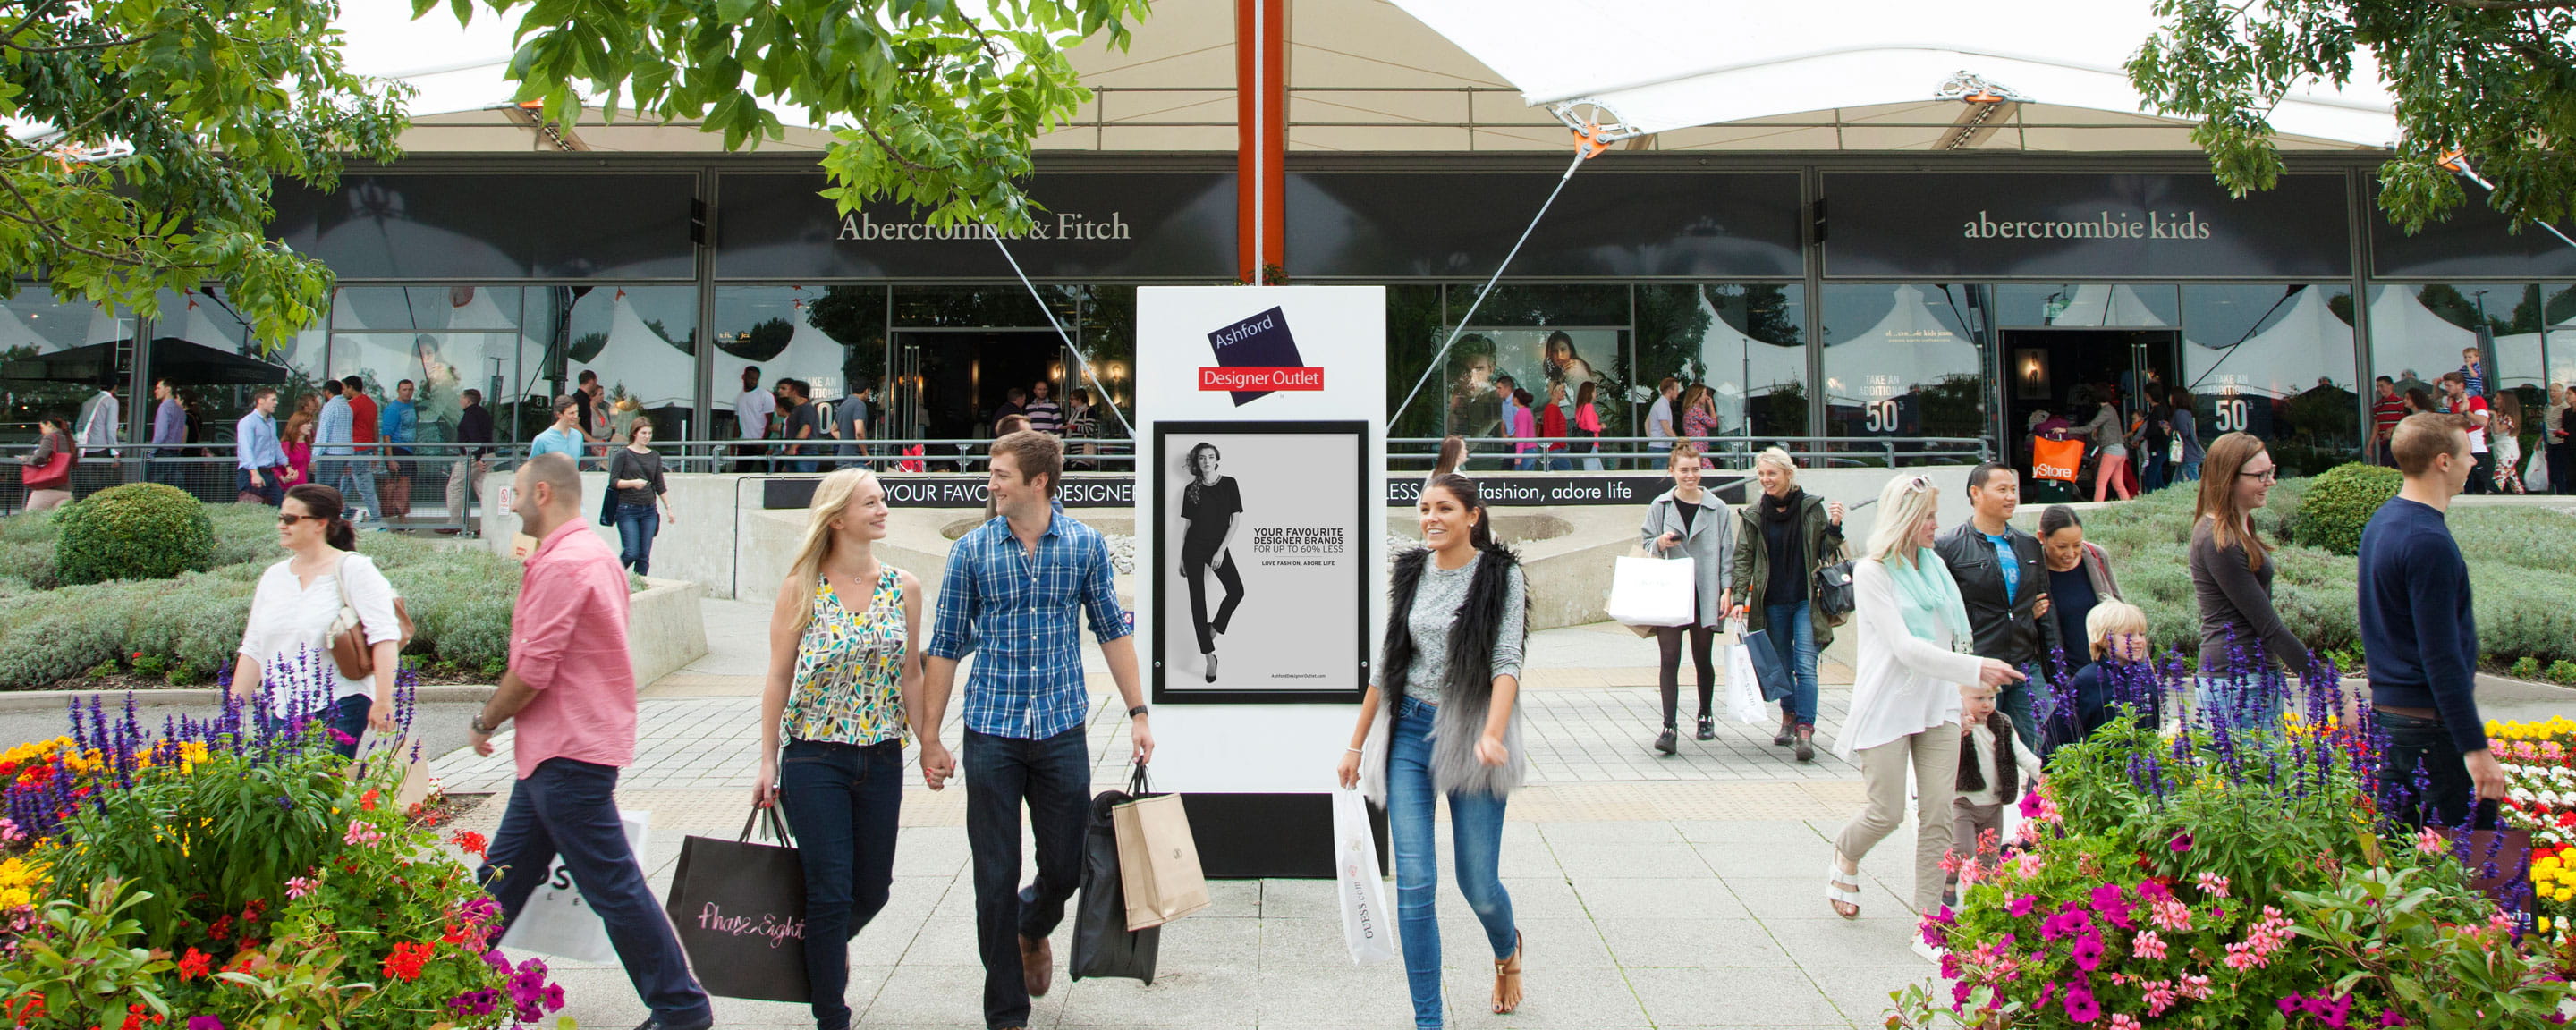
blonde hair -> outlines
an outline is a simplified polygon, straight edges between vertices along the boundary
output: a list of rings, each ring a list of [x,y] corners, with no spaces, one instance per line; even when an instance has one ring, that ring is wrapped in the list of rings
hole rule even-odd
[[[1894,476],[1883,487],[1877,502],[1882,512],[1871,533],[1864,555],[1866,559],[1884,562],[1894,559],[1911,565],[1919,547],[1912,546],[1920,523],[1937,513],[1938,491],[1927,476]]]
[[[863,468],[843,468],[826,475],[816,487],[809,509],[809,521],[788,572],[788,582],[810,585],[820,576],[823,565],[832,555],[836,538],[833,523],[846,513],[860,485],[874,480],[873,472]],[[800,637],[811,623],[813,607],[809,604],[800,608],[795,630]]]
[[[2145,613],[2135,605],[2119,599],[2109,599],[2099,602],[2088,614],[2085,621],[2086,634],[2090,643],[2090,653],[2094,659],[2102,659],[2109,652],[2108,637],[2115,633],[2126,632],[2145,634],[2149,627]]]
[[[1764,449],[1756,455],[1754,460],[1757,468],[1767,465],[1782,470],[1786,484],[1794,486],[1796,482],[1797,468],[1793,459],[1785,449],[1775,446]]]

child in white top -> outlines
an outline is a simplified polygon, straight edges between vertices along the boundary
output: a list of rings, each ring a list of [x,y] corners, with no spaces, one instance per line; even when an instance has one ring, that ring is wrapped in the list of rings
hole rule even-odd
[[[1987,846],[1981,836],[1990,830],[2001,838],[2003,805],[2017,802],[2024,792],[2041,783],[2041,759],[2019,740],[2009,719],[1996,714],[1996,688],[1975,681],[1960,686],[1963,733],[1953,809],[1952,859],[1960,865],[1983,861],[1990,869],[2005,841],[1999,839]],[[1949,873],[1943,904],[1955,907],[1958,872]]]

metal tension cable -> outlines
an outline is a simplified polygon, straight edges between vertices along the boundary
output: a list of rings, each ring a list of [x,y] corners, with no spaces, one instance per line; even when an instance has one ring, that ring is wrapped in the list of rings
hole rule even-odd
[[[1445,356],[1472,323],[1473,317],[1578,168],[1586,161],[1618,142],[1644,134],[1618,120],[1617,115],[1596,101],[1576,101],[1551,104],[1549,110],[1569,127],[1575,137],[1575,155],[1554,188],[1445,339],[1425,367],[1424,373],[1388,421],[1390,425],[1399,422],[1431,377],[1441,369]]]
[[[1028,291],[1066,347],[1074,353],[1083,375],[1088,377],[1103,407],[1108,408],[1128,439],[1135,439],[1135,430],[1115,404],[1112,393],[1098,380],[1095,366],[1059,320],[1044,296],[1040,293],[1018,264],[1008,248],[1000,232],[987,229],[989,234],[1022,284]]]

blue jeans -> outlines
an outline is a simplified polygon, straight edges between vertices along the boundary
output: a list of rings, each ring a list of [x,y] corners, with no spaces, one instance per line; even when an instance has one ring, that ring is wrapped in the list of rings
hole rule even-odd
[[[344,457],[327,458],[326,470],[317,474],[321,482],[336,489],[342,494],[344,506],[362,508],[368,518],[382,518],[382,512],[371,469],[372,461]]]
[[[900,739],[865,746],[789,739],[783,750],[779,775],[780,800],[796,841],[806,889],[805,961],[812,990],[811,1007],[818,1030],[846,1030],[853,1014],[847,1004],[848,944],[889,900],[902,789],[903,755]]]
[[[2186,461],[2175,467],[2170,478],[2172,483],[2199,481],[2200,475],[2201,460],[2196,459]]]
[[[659,513],[654,504],[636,505],[620,501],[615,510],[614,518],[621,542],[621,563],[638,575],[648,575],[653,542],[658,533]]]
[[[1437,1030],[1443,1023],[1441,992],[1442,968],[1436,905],[1438,874],[1433,822],[1437,798],[1429,767],[1437,706],[1406,696],[1392,722],[1388,777],[1388,816],[1390,843],[1397,875],[1397,914],[1400,942],[1418,1029]],[[1448,797],[1459,888],[1483,928],[1495,959],[1509,958],[1519,945],[1510,899],[1498,876],[1500,844],[1506,806],[1505,798],[1452,792]]]
[[[2012,724],[2017,738],[2026,746],[2035,747],[2041,739],[2034,699],[2053,690],[2044,675],[2032,675],[2027,680],[2009,683],[1998,689],[1996,699],[1997,709],[2005,714]]]
[[[501,904],[504,930],[515,921],[559,854],[586,904],[597,913],[639,997],[664,1023],[692,1023],[712,1017],[709,999],[690,973],[676,934],[652,894],[636,856],[627,844],[614,795],[619,773],[617,767],[553,757],[516,782],[477,876],[478,882]]]
[[[1802,599],[1794,603],[1765,605],[1766,638],[1773,646],[1783,667],[1792,670],[1792,691],[1780,701],[1782,709],[1792,715],[1797,724],[1811,726],[1815,724],[1818,701],[1817,670],[1818,654],[1808,600]]]
[[[2443,722],[2378,710],[2374,714],[2378,726],[2388,739],[2377,774],[2376,790],[2380,812],[2394,823],[2414,828],[2430,825],[2458,827],[2468,822],[2475,800],[2474,782],[2465,767],[2464,757]],[[2417,784],[2419,770],[2425,782]]]
[[[333,740],[333,750],[343,758],[354,758],[367,724],[367,717],[374,699],[368,694],[351,694],[337,698],[327,706],[307,716],[307,721],[319,721],[338,734]],[[266,712],[264,703],[258,713],[262,725],[271,732],[281,731],[289,720]]]
[[[1028,1025],[1030,1010],[1017,938],[1045,939],[1061,921],[1067,902],[1079,885],[1082,839],[1089,810],[1090,766],[1084,729],[1079,726],[1038,741],[965,731],[961,764],[967,787],[967,826],[975,894],[977,942],[985,973],[984,1016],[991,1030]],[[1017,884],[1022,866],[1020,808],[1026,802],[1036,849],[1036,879],[1024,890]]]
[[[2284,700],[2279,683],[2266,683],[2264,676],[2226,677],[2202,675],[2196,679],[2196,706],[2208,717],[2227,727],[2232,735],[2249,731],[2276,736],[2282,732]]]
[[[256,494],[266,505],[277,506],[282,503],[286,485],[279,479],[276,469],[264,469],[261,474],[262,482],[257,487],[251,484],[250,471],[236,467],[236,494]]]
[[[2167,484],[2169,464],[2160,446],[2147,448],[2151,453],[2140,469],[2140,489],[2142,493],[2155,491]]]

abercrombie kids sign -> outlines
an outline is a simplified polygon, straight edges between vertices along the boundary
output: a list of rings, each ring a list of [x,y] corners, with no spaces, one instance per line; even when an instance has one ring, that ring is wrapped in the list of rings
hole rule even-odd
[[[2209,174],[1908,173],[1828,173],[1823,177],[1825,272],[1831,276],[2229,277],[2348,277],[2351,271],[2346,181],[2341,175],[2283,175],[2274,189],[2231,199]]]

